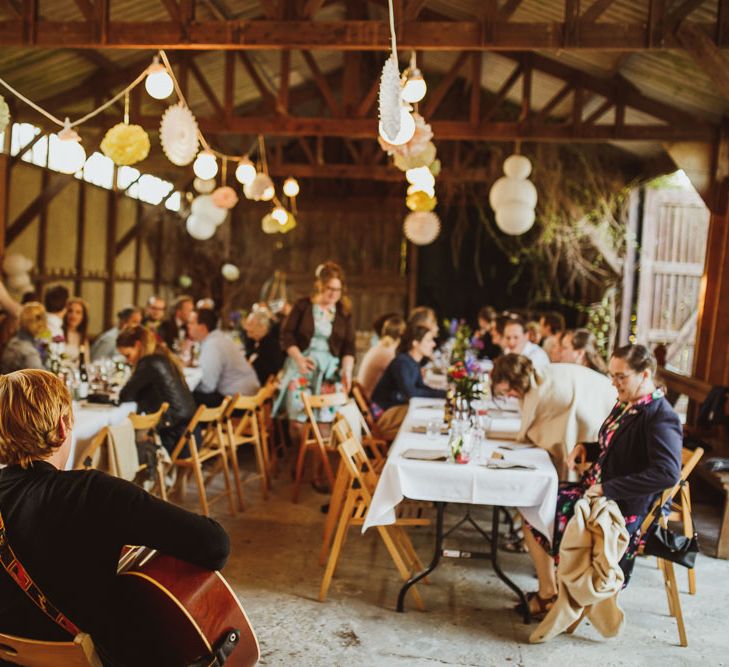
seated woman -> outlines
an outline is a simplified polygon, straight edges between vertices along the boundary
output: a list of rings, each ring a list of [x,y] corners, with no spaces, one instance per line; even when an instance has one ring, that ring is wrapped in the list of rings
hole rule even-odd
[[[136,401],[138,412],[151,413],[156,412],[164,402],[169,402],[169,407],[163,418],[159,433],[163,445],[171,454],[196,410],[196,404],[186,382],[180,364],[171,354],[165,345],[157,342],[155,335],[144,326],[134,326],[121,331],[117,339],[117,349],[127,360],[133,369],[132,375],[119,394],[120,401]]]
[[[421,362],[432,354],[435,345],[433,328],[427,325],[421,326],[408,326],[400,342],[398,354],[389,365],[377,385],[372,396],[372,409],[379,431],[385,439],[394,439],[406,414],[409,400],[414,397],[446,398],[446,391],[431,388],[424,383],[421,372]]]
[[[521,429],[517,436],[519,441],[528,441],[549,452],[561,480],[567,478],[567,459],[576,444],[596,441],[600,426],[609,413],[615,402],[616,394],[607,377],[587,368],[573,364],[550,364],[546,366],[535,368],[531,361],[522,355],[508,354],[496,359],[492,373],[493,394],[515,397],[519,400],[521,419]]]
[[[359,366],[357,377],[357,381],[365,392],[367,399],[371,399],[374,389],[390,363],[395,357],[398,345],[405,329],[405,322],[401,316],[395,315],[385,320],[378,334],[378,342],[366,352]]]
[[[596,336],[587,329],[566,330],[561,338],[560,361],[563,363],[572,363],[581,365],[603,374],[607,374],[607,366],[598,349]]]
[[[74,368],[78,366],[81,352],[83,352],[86,364],[90,361],[90,351],[88,335],[88,306],[83,299],[76,297],[68,299],[66,311],[63,320],[63,329],[65,341],[65,350],[66,357],[65,364]]]
[[[618,394],[618,401],[599,430],[597,459],[576,484],[562,485],[558,493],[554,534],[551,542],[531,526],[525,532],[525,543],[535,565],[540,589],[528,596],[531,611],[538,616],[546,614],[556,598],[557,590],[554,559],[558,556],[561,541],[567,522],[573,516],[575,503],[584,495],[603,496],[616,502],[625,520],[625,526],[631,538],[627,550],[620,563],[625,575],[625,586],[629,580],[635,553],[640,541],[640,526],[657,495],[678,482],[680,476],[683,435],[679,418],[654,382],[655,359],[647,348],[641,345],[617,348],[609,362],[610,376]],[[578,458],[585,455],[585,446],[576,446],[568,461],[572,467]]]
[[[0,469],[0,505],[7,543],[17,559],[33,578],[36,596],[7,574],[0,562],[0,632],[29,639],[67,642],[73,640],[73,630],[40,606],[45,595],[65,618],[91,636],[104,665],[149,667],[169,664],[163,647],[140,639],[134,612],[124,604],[120,588],[123,577],[117,577],[117,566],[123,545],[144,545],[207,569],[216,570],[223,567],[229,552],[229,537],[218,523],[155,498],[133,484],[95,470],[68,471],[64,469],[71,450],[73,419],[71,396],[63,381],[46,370],[25,370],[0,377],[0,466],[8,466]]]
[[[42,304],[35,302],[31,302],[24,305],[21,309],[19,317],[19,328],[17,332],[8,342],[3,352],[0,364],[0,373],[8,373],[25,369],[43,369],[43,365],[38,338],[47,328],[46,311]]]

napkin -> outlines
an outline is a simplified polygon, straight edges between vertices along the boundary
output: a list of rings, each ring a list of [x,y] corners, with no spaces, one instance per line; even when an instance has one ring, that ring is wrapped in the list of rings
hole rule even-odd
[[[447,454],[442,451],[427,449],[408,449],[401,454],[402,458],[414,460],[433,461],[446,461],[448,457]]]

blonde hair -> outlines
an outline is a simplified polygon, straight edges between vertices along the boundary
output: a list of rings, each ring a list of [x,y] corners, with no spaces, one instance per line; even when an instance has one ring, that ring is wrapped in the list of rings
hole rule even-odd
[[[32,337],[36,337],[47,328],[47,320],[46,311],[43,305],[38,302],[29,302],[22,307],[19,317],[19,324],[20,328],[26,330]]]
[[[35,460],[49,458],[63,443],[58,427],[62,418],[70,429],[73,422],[71,396],[64,382],[52,373],[41,370],[21,370],[0,377],[0,463],[7,465],[19,465],[25,469]]]

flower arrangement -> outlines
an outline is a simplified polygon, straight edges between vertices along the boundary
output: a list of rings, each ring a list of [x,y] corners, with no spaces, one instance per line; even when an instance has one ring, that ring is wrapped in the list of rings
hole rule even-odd
[[[448,381],[453,385],[457,397],[464,399],[469,403],[480,396],[480,388],[477,386],[481,384],[480,369],[476,360],[469,359],[462,361],[457,361],[450,366],[447,372]]]
[[[466,358],[466,354],[471,348],[471,340],[472,330],[464,320],[454,320],[445,320],[444,324],[449,332],[453,340],[451,350],[451,362],[454,363],[460,361],[465,362]]]

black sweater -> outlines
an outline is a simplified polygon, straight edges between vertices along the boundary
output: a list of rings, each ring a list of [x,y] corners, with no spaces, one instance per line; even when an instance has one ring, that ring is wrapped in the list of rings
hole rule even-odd
[[[412,397],[445,398],[447,392],[429,387],[423,382],[420,365],[409,353],[399,353],[388,366],[380,380],[376,386],[371,400],[384,410],[394,406],[408,403]]]
[[[223,568],[229,552],[229,539],[223,528],[213,520],[189,512],[151,496],[135,485],[97,471],[60,471],[47,462],[36,462],[29,469],[13,466],[0,470],[0,508],[6,527],[8,540],[17,557],[41,590],[65,615],[98,644],[106,665],[144,665],[145,659],[129,657],[128,651],[135,649],[135,642],[124,634],[129,632],[121,619],[128,616],[118,604],[116,569],[122,545],[144,545],[211,570]],[[0,566],[0,632],[32,639],[69,641],[69,635],[43,614]]]

